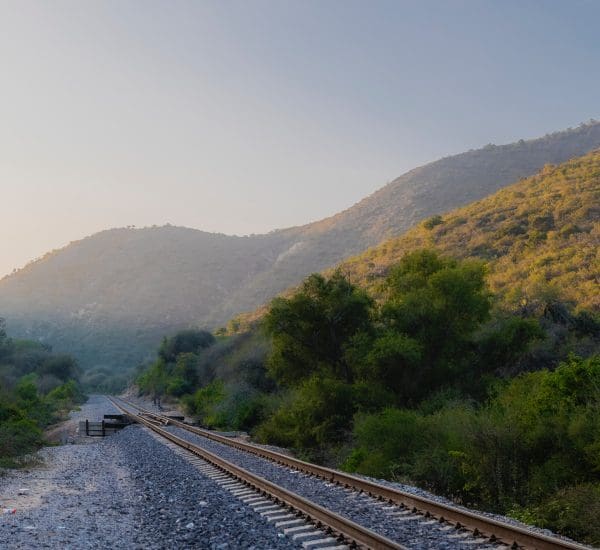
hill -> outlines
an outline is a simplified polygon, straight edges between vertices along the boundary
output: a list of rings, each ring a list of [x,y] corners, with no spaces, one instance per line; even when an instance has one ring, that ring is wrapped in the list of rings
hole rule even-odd
[[[377,292],[378,282],[405,253],[420,248],[434,248],[456,258],[477,258],[487,262],[492,289],[508,308],[530,311],[542,303],[561,301],[573,307],[600,313],[600,180],[600,151],[596,151],[557,166],[548,165],[538,174],[508,187],[484,199],[444,215],[430,218],[401,237],[389,240],[341,264],[340,268],[356,282]]]
[[[74,353],[85,368],[104,366],[108,369],[132,366],[149,357],[162,335],[190,325],[216,328],[238,312],[253,309],[279,292],[297,283],[309,273],[323,270],[388,238],[399,235],[421,220],[482,198],[519,179],[533,174],[548,163],[560,163],[600,146],[600,123],[593,122],[575,129],[548,135],[543,138],[501,146],[489,145],[481,149],[442,159],[408,172],[347,210],[319,222],[260,235],[235,237],[170,226],[139,229],[111,229],[73,243],[42,258],[0,281],[0,314],[7,318],[10,334],[49,342],[56,350]],[[450,222],[434,227],[430,237],[452,228]],[[495,250],[480,248],[481,256],[496,254]]]

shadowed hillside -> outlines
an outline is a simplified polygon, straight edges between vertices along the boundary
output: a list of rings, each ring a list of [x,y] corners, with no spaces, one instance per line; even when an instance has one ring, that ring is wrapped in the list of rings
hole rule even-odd
[[[58,350],[76,353],[84,366],[129,367],[148,357],[161,335],[191,324],[215,328],[240,311],[253,309],[279,292],[297,283],[309,273],[323,270],[388,238],[399,235],[421,220],[484,197],[521,178],[531,175],[548,163],[560,163],[600,146],[600,123],[591,123],[572,130],[504,146],[491,146],[446,158],[408,172],[344,212],[309,225],[245,237],[227,236],[171,226],[140,229],[112,229],[73,243],[38,260],[0,282],[0,314],[7,318],[9,331],[16,336],[35,338],[48,342]],[[449,229],[450,223],[433,228],[432,236]],[[481,248],[480,256],[490,256],[498,251]]]

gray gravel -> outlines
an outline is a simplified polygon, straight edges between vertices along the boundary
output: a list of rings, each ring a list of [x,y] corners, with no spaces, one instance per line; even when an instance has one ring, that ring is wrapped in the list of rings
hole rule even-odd
[[[468,542],[451,537],[456,532],[443,530],[445,526],[435,522],[413,521],[404,521],[392,518],[384,512],[382,503],[374,499],[325,482],[321,480],[284,467],[259,457],[202,437],[177,427],[171,426],[166,428],[171,432],[208,450],[236,464],[331,510],[411,548],[432,549],[463,550],[477,548],[496,548],[496,545],[480,544],[474,545],[472,539]]]
[[[0,478],[0,509],[16,507],[16,514],[0,514],[0,549],[56,548],[78,549],[99,548],[155,549],[172,548],[229,549],[248,548],[265,549],[292,548],[296,545],[249,507],[200,473],[197,469],[155,439],[139,426],[132,426],[107,438],[94,438],[90,444],[44,448],[38,455],[44,460],[44,466],[27,470],[10,471]],[[104,413],[115,412],[109,400],[94,395],[72,418],[100,419]]]

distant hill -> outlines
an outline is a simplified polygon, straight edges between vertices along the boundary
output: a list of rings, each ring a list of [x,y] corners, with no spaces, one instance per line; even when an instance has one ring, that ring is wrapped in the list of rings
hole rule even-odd
[[[384,240],[401,234],[419,221],[482,198],[515,181],[533,174],[549,163],[560,163],[600,147],[600,123],[591,123],[574,129],[549,135],[543,138],[501,146],[489,145],[481,149],[442,159],[408,172],[347,210],[319,222],[260,235],[236,237],[171,226],[140,229],[111,229],[73,243],[42,258],[0,281],[0,315],[7,318],[9,332],[17,336],[33,338],[50,343],[58,350],[74,353],[86,368],[103,365],[108,368],[131,367],[149,356],[162,335],[188,325],[216,328],[238,312],[253,309],[279,292],[297,283],[309,273],[323,270]],[[431,236],[451,226],[445,223],[434,227]],[[496,253],[482,248],[482,255]]]

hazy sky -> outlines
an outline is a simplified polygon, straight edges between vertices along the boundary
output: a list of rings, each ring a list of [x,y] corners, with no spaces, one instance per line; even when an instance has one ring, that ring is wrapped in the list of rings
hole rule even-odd
[[[565,0],[438,1],[317,0],[112,1],[0,0],[0,218],[3,228],[0,249],[0,276],[53,248],[110,226],[170,224],[243,235],[316,220],[347,207],[408,169],[438,157],[476,147],[542,135],[600,115],[600,2]]]

